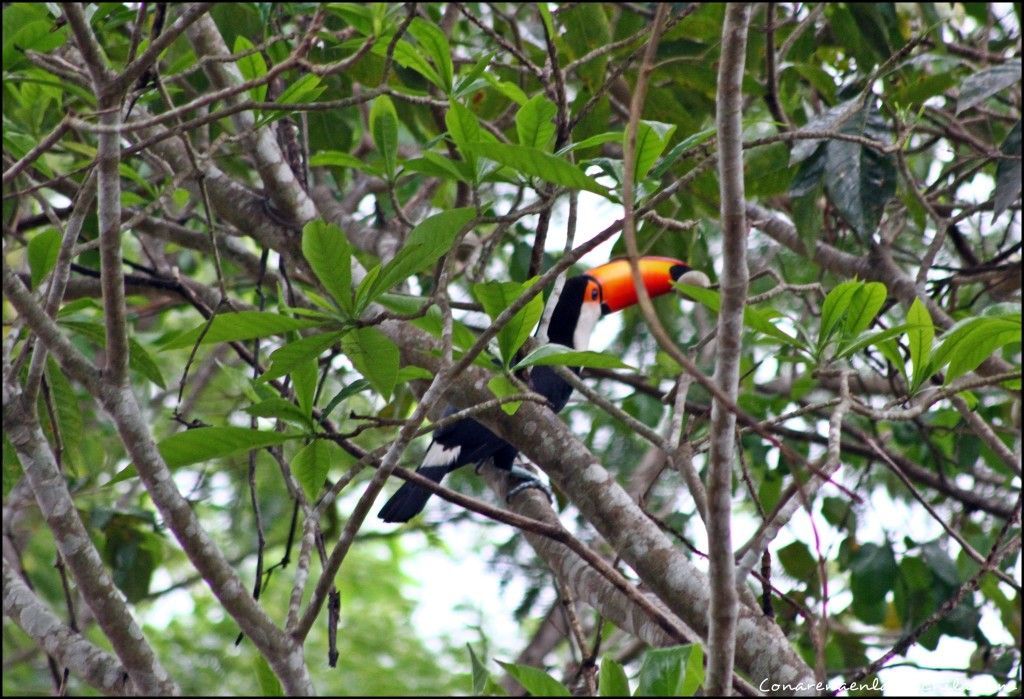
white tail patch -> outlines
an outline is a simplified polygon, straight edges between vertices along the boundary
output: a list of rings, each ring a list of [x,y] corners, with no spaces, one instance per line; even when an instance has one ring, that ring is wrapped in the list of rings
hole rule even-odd
[[[455,462],[458,458],[462,447],[457,445],[450,447],[446,447],[434,441],[428,449],[423,459],[422,466],[446,466]]]

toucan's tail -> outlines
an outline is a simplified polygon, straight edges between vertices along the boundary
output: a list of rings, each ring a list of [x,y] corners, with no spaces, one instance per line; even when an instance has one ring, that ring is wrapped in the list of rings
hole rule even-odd
[[[379,518],[388,523],[401,523],[407,521],[422,511],[427,501],[431,495],[430,491],[411,482],[406,482],[385,504],[378,514]],[[451,470],[446,466],[422,466],[416,472],[438,483]]]

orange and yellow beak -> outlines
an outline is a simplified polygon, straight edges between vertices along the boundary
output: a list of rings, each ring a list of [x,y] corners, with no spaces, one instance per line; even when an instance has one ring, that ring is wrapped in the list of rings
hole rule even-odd
[[[586,291],[585,300],[601,299],[603,314],[615,312],[635,304],[639,300],[633,280],[628,259],[618,258],[585,273],[592,280]],[[676,281],[702,286],[707,286],[709,282],[707,275],[690,267],[687,263],[674,258],[653,256],[646,256],[638,259],[638,264],[644,285],[649,295],[653,298],[669,292]]]

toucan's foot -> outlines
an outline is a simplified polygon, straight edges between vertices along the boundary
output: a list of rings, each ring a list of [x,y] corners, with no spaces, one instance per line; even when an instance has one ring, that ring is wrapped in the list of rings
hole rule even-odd
[[[556,502],[552,491],[548,485],[542,481],[531,471],[521,466],[513,465],[510,470],[510,475],[515,478],[519,479],[521,482],[509,489],[506,496],[506,502],[510,502],[514,496],[523,491],[530,488],[535,488],[541,490],[547,497],[553,506]]]

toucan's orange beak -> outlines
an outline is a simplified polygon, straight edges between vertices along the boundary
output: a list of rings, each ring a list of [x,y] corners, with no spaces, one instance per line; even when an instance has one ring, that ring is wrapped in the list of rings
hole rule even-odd
[[[603,314],[617,311],[637,303],[638,297],[627,258],[618,258],[585,273],[596,282],[600,289]],[[641,277],[648,293],[652,298],[669,292],[675,282],[681,280],[688,283],[707,287],[708,278],[704,273],[694,270],[684,261],[668,257],[646,256],[638,259]]]

